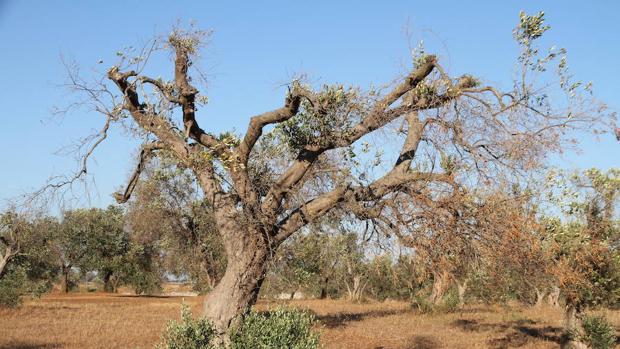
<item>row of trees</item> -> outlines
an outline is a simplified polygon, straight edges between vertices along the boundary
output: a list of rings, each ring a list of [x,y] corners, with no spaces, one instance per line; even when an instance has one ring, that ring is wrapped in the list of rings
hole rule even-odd
[[[568,327],[578,334],[582,316],[589,307],[620,305],[620,225],[616,213],[620,191],[620,170],[601,171],[593,169],[578,173],[550,172],[535,191],[516,188],[483,196],[470,193],[458,199],[452,197],[449,206],[451,221],[441,216],[439,209],[417,221],[418,237],[401,240],[373,233],[373,227],[327,219],[309,225],[304,232],[288,240],[271,258],[262,294],[268,297],[303,293],[305,297],[360,299],[405,299],[433,306],[465,304],[466,300],[500,302],[515,299],[527,304],[538,306],[545,302],[557,307],[565,306]],[[81,280],[97,279],[104,291],[115,292],[120,285],[130,286],[138,294],[159,292],[163,281],[170,278],[181,278],[191,283],[196,291],[207,292],[221,279],[227,263],[222,243],[211,218],[201,207],[206,203],[192,192],[189,176],[164,162],[148,169],[126,211],[117,206],[100,209],[81,209],[64,212],[59,220],[50,216],[25,217],[10,211],[1,215],[0,254],[0,290],[5,304],[14,304],[22,293],[39,294],[48,290],[55,281],[67,293]]]
[[[110,206],[106,209],[91,208],[65,211],[58,217],[44,215],[18,214],[11,210],[2,214],[0,225],[0,284],[6,296],[3,303],[16,304],[20,294],[47,291],[55,283],[65,292],[72,290],[81,281],[97,280],[105,292],[116,292],[120,285],[131,287],[137,294],[158,293],[163,282],[168,279],[181,279],[192,283],[194,289],[200,292],[209,291],[220,278],[226,265],[221,243],[213,229],[212,217],[207,216],[200,208],[204,204],[183,187],[183,173],[169,173],[163,166],[153,173],[151,179],[141,184],[136,198],[126,210],[119,206]]]

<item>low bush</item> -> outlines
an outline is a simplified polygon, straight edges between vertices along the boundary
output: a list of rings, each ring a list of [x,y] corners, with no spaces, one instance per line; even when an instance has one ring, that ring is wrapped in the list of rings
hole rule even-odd
[[[16,280],[12,278],[8,277],[0,280],[0,306],[13,308],[19,306],[21,303],[20,297],[22,292],[20,283]]]
[[[196,320],[192,318],[191,311],[187,305],[183,305],[181,309],[181,322],[171,320],[165,328],[161,343],[154,348],[159,349],[215,349],[211,343],[214,332],[210,323],[205,319],[200,319]]]
[[[231,339],[232,349],[314,349],[319,348],[319,335],[311,330],[315,323],[314,316],[307,312],[282,308],[266,312],[259,312],[253,311],[248,314],[241,325],[232,332]],[[214,332],[212,325],[205,319],[194,320],[189,309],[185,304],[182,308],[181,322],[170,321],[163,334],[161,343],[157,345],[155,349],[216,349],[212,343]]]
[[[307,312],[282,308],[278,308],[274,310],[266,312],[260,312],[252,311],[245,319],[241,326],[234,331],[232,336],[233,348],[238,349],[252,348],[263,349],[314,349],[319,347],[319,335],[312,331],[312,327],[315,323],[314,316]]]
[[[612,324],[610,324],[604,316],[599,316],[594,315],[590,316],[585,316],[583,320],[584,336],[584,341],[589,344],[590,347],[594,349],[607,349],[614,348],[616,341],[615,330]]]
[[[421,313],[424,314],[430,314],[434,312],[434,305],[430,302],[424,297],[417,295],[415,295],[412,300],[411,306],[416,309]]]
[[[445,313],[456,312],[461,306],[457,291],[453,289],[448,292],[443,298],[440,304],[434,309],[438,312]]]
[[[457,311],[461,306],[460,301],[456,292],[451,291],[446,294],[443,298],[440,303],[434,304],[428,301],[426,297],[421,296],[417,295],[413,297],[412,302],[412,307],[418,310],[420,313],[425,314],[448,313]]]

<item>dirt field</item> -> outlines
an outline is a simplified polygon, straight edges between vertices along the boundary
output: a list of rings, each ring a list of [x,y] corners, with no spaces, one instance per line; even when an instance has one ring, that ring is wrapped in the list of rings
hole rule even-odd
[[[326,348],[426,348],[557,348],[560,334],[561,314],[553,309],[540,310],[496,307],[469,307],[458,313],[439,315],[421,315],[412,310],[407,303],[393,302],[354,304],[338,300],[306,300],[285,302],[290,305],[310,309],[316,313],[321,322],[322,340]],[[168,319],[179,317],[180,304],[184,301],[191,306],[195,314],[200,312],[201,297],[143,297],[88,293],[66,295],[58,294],[48,295],[39,300],[28,300],[22,308],[14,310],[0,310],[0,349],[16,348],[27,349],[60,348],[73,349],[96,348],[151,348],[158,340],[162,329]],[[616,326],[620,326],[620,312],[608,312],[609,316]],[[256,307],[264,309],[279,303],[262,301]]]

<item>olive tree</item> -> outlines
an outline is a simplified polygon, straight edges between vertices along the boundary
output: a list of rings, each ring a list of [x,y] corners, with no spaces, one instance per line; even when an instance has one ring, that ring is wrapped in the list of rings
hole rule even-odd
[[[151,164],[143,174],[142,181],[137,185],[133,198],[130,202],[126,220],[133,242],[146,248],[152,252],[152,257],[161,270],[188,279],[192,284],[195,291],[206,292],[212,289],[222,277],[226,263],[221,241],[210,210],[206,207],[207,203],[198,195],[190,173],[178,170],[164,161]]]
[[[17,306],[20,302],[20,296],[27,293],[38,295],[48,290],[51,286],[51,282],[57,271],[50,256],[48,232],[55,222],[48,217],[30,217],[10,211],[0,214],[0,305],[7,306]]]
[[[589,307],[604,306],[616,306],[620,300],[620,260],[618,252],[620,237],[620,226],[616,214],[620,196],[620,169],[611,169],[605,172],[597,169],[590,169],[569,176],[561,172],[551,172],[549,178],[550,190],[549,195],[565,216],[563,221],[558,217],[546,219],[544,228],[549,237],[555,243],[552,272],[557,279],[565,302],[565,318],[566,340],[563,347],[572,348],[585,348],[583,320],[584,314]]]
[[[78,209],[64,212],[62,219],[50,233],[53,237],[51,241],[51,250],[60,268],[63,280],[63,288],[65,292],[69,292],[74,281],[71,280],[72,274],[77,270],[83,273],[92,271],[97,273],[104,285],[104,290],[108,292],[114,292],[119,280],[115,274],[121,269],[125,255],[129,249],[129,241],[127,232],[123,229],[123,212],[120,207],[110,206],[106,209]]]
[[[140,149],[138,164],[125,190],[115,195],[118,202],[127,202],[147,162],[163,155],[194,175],[212,214],[226,254],[227,266],[222,279],[205,300],[204,313],[213,323],[220,339],[226,342],[231,328],[239,322],[255,302],[263,281],[268,260],[283,242],[302,228],[334,210],[362,220],[389,220],[398,216],[399,195],[408,195],[414,204],[432,201],[470,181],[491,181],[503,172],[517,173],[537,168],[550,152],[562,150],[570,144],[570,131],[579,128],[598,129],[604,109],[590,102],[589,87],[572,80],[567,72],[564,50],[539,51],[535,42],[548,28],[543,21],[543,13],[531,16],[522,13],[514,35],[521,48],[517,77],[512,88],[501,90],[472,75],[450,76],[436,56],[416,49],[409,73],[384,87],[364,89],[336,84],[316,88],[300,79],[290,82],[281,107],[250,117],[244,134],[225,132],[218,135],[204,128],[206,119],[200,118],[199,109],[209,99],[194,85],[201,75],[197,66],[201,46],[207,33],[197,30],[175,30],[167,37],[157,38],[134,58],[120,51],[120,62],[112,66],[102,78],[89,83],[70,69],[70,86],[85,96],[90,106],[103,115],[104,125],[99,134],[91,139],[81,167],[75,176],[51,185],[54,189],[87,173],[88,158],[114,125],[124,125],[145,142]],[[147,75],[150,60],[162,51],[171,51],[172,65],[168,79]],[[373,134],[388,134],[402,142],[398,148],[387,147],[376,158],[362,153],[373,151],[373,144],[368,142]],[[435,165],[438,158],[448,156],[468,174],[457,175]],[[551,93],[547,87],[555,80],[543,76],[554,75],[545,67],[556,62],[560,87]]]
[[[20,242],[24,233],[25,228],[27,228],[27,224],[19,219],[19,217],[14,212],[5,212],[0,217],[0,241],[1,245],[0,254],[0,278],[2,278],[9,263],[13,259],[19,254],[21,249]]]

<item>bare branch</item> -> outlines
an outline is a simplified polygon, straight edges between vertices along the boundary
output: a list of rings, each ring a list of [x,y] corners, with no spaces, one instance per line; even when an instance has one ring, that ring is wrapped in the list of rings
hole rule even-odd
[[[154,152],[159,149],[162,149],[162,144],[158,142],[153,142],[143,146],[140,152],[138,164],[132,174],[124,192],[123,193],[117,192],[113,194],[116,201],[120,204],[127,202],[130,198],[142,172],[148,161],[154,156]]]

